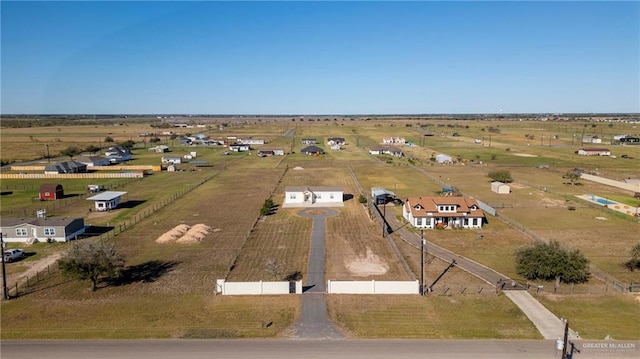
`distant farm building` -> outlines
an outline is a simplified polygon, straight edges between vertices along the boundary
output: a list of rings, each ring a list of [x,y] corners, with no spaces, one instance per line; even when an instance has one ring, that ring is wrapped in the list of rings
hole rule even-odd
[[[94,206],[96,211],[108,211],[117,208],[121,201],[122,196],[124,196],[128,192],[110,191],[106,191],[97,195],[87,198],[87,200],[94,201]]]
[[[39,195],[39,200],[55,200],[63,198],[64,196],[63,186],[60,184],[45,183],[40,186]]]
[[[385,144],[405,144],[406,142],[405,138],[401,137],[392,137],[388,138],[383,138],[382,143]]]
[[[250,145],[262,145],[266,143],[267,142],[263,139],[253,138],[249,137],[249,138],[242,139],[238,139],[238,143]]]
[[[606,148],[583,148],[585,149],[580,149],[574,152],[576,153],[576,154],[584,156],[610,156],[611,154],[610,150]]]
[[[332,137],[334,138],[329,138],[327,139],[327,143],[329,146],[338,145],[344,145],[346,142],[345,138],[339,137]]]
[[[510,186],[504,183],[497,181],[495,181],[491,183],[491,191],[499,194],[507,194],[511,193]]]
[[[118,145],[109,148],[104,154],[109,159],[111,163],[117,163],[125,161],[128,161],[132,159],[132,155],[130,149],[123,146]]]
[[[325,206],[332,207],[343,206],[343,197],[344,193],[342,189],[337,187],[304,186],[297,187],[285,187],[285,197],[283,207],[321,207]]]
[[[317,144],[317,140],[315,139],[309,138],[305,138],[301,140],[302,144],[306,144],[311,145]]]

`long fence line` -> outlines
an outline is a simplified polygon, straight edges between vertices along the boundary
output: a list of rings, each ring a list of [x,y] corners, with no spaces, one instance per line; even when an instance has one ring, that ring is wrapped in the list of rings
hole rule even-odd
[[[131,172],[101,173],[84,173],[62,174],[46,174],[42,173],[20,174],[0,174],[0,179],[92,179],[115,178],[140,178],[144,177],[144,171],[133,171]]]
[[[37,198],[32,199],[32,207],[38,207],[36,208],[32,208],[12,209],[0,211],[0,214],[4,217],[20,216],[25,217],[36,217],[36,210],[41,210],[43,209],[48,212],[71,205],[86,199],[87,194],[83,192],[83,193],[53,201],[41,201]],[[35,190],[40,187],[33,184],[17,184],[13,185],[3,185],[1,190]],[[128,178],[109,185],[104,186],[106,189],[111,190],[121,187],[140,179],[138,178]],[[80,186],[75,186],[73,187],[67,187],[67,190],[76,191],[86,191],[86,187]]]
[[[396,256],[399,260],[411,280],[416,280],[416,276],[410,268],[396,244],[392,239],[390,235],[390,227],[386,220],[380,212],[378,207],[372,201],[368,201],[368,206],[374,209],[379,222],[384,229],[383,232],[385,238],[389,244]],[[368,193],[369,192],[365,192],[363,188],[359,182],[352,168],[348,165],[347,167],[352,177],[352,178],[361,194],[366,198],[369,198]]]
[[[47,278],[58,270],[58,267],[54,265],[47,265],[46,269],[38,271],[34,274],[30,276],[29,275],[21,277],[21,278],[7,288],[10,297],[14,298],[31,293],[35,290],[34,286],[43,280]]]

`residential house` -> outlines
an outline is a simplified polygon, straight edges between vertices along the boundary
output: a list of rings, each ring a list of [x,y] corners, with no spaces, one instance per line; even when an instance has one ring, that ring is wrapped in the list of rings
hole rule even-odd
[[[323,149],[317,146],[312,145],[304,148],[301,151],[302,154],[313,155],[321,155],[325,153]]]
[[[55,200],[59,199],[64,198],[64,192],[62,184],[46,183],[40,186],[39,195],[39,200]]]
[[[173,164],[173,165],[182,163],[183,158],[179,156],[177,156],[163,157],[165,156],[161,157],[161,163],[166,164]]]
[[[41,242],[64,242],[73,239],[85,232],[84,218],[51,217],[45,218],[36,217],[32,218],[8,218],[2,217],[0,220],[0,230],[2,233],[4,242],[30,243]]]
[[[485,221],[485,217],[476,200],[462,197],[448,196],[437,196],[435,197],[413,197],[407,198],[403,206],[403,217],[413,226],[417,228],[431,229],[440,228],[481,228]]]
[[[250,145],[263,145],[267,142],[263,139],[253,138],[249,137],[249,138],[242,139],[238,139],[238,143]]]
[[[396,157],[403,157],[404,155],[402,151],[398,148],[394,146],[386,145],[382,145],[384,146],[375,146],[370,148],[369,153],[373,155],[380,155],[384,154],[389,155]]]
[[[109,160],[107,158],[98,156],[80,156],[76,157],[75,161],[86,165],[89,166],[95,167],[96,166],[107,166],[111,164]]]
[[[317,144],[317,140],[316,139],[308,138],[304,138],[301,140],[302,144],[313,145]]]
[[[584,137],[582,141],[584,143],[586,143],[597,144],[602,143],[602,139],[596,135],[592,135],[594,136]]]
[[[284,149],[261,149],[258,151],[258,155],[265,156],[270,156],[275,155],[277,156],[284,155]]]
[[[343,199],[344,193],[342,189],[338,187],[303,186],[299,186],[295,187],[285,187],[285,197],[283,207],[319,207],[328,206],[330,207],[343,206]]]
[[[87,173],[87,165],[79,162],[73,161],[67,161],[65,162],[61,162],[45,166],[44,174],[64,174],[83,173]]]
[[[121,201],[122,196],[124,196],[128,192],[112,191],[106,191],[91,197],[88,197],[86,200],[94,201],[94,207],[96,211],[108,211],[117,208]]]
[[[383,138],[382,143],[385,144],[389,145],[390,144],[405,144],[406,142],[405,138],[401,137],[392,137],[388,138]]]
[[[574,152],[576,153],[576,154],[584,156],[610,156],[611,154],[610,150],[606,148],[583,148],[585,149],[580,149]]]
[[[346,144],[346,142],[345,138],[338,137],[335,137],[331,138],[327,138],[327,143],[329,146],[336,145],[342,145]]]
[[[630,137],[625,137],[620,139],[620,143],[625,144],[640,144],[640,137],[634,137],[628,136]]]
[[[163,153],[170,152],[170,148],[168,146],[164,145],[157,145],[159,146],[151,147],[147,150],[149,151],[159,153]]]
[[[333,144],[335,145],[330,145],[330,149],[336,151],[342,150],[342,149],[341,145],[337,144]]]
[[[236,152],[250,151],[250,146],[247,144],[233,143],[228,146],[230,151]]]
[[[120,145],[115,146],[111,147],[103,154],[109,159],[111,163],[117,163],[125,161],[128,161],[132,159],[132,154],[129,148],[124,147]]]

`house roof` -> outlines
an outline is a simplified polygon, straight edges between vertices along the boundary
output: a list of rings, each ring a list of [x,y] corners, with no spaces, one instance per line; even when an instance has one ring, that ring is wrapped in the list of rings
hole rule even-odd
[[[58,189],[63,190],[63,188],[61,184],[47,183],[40,185],[40,192],[56,192]]]
[[[324,150],[321,148],[317,146],[309,146],[304,148],[300,151],[303,153],[324,153]]]
[[[337,192],[335,191],[343,192],[343,189],[339,187],[323,186],[289,186],[285,188],[285,192],[303,192],[309,190],[307,191],[314,192]]]
[[[372,190],[372,195],[376,197],[386,195],[395,197],[396,195],[395,193],[387,190],[381,187],[373,187]]]
[[[128,192],[112,191],[106,191],[99,194],[86,198],[86,200],[101,201],[108,201],[122,196]]]
[[[75,169],[84,168],[86,169],[87,165],[86,164],[75,161],[64,161],[66,162],[61,162],[50,165],[45,166],[45,171],[49,172],[54,171],[66,173],[71,172],[73,172]]]
[[[435,197],[413,197],[407,198],[404,205],[406,210],[411,211],[413,217],[426,217],[428,213],[451,217],[457,217],[464,216],[464,213],[467,213],[467,217],[485,217],[481,210],[471,212],[470,208],[473,206],[479,208],[477,201],[478,200],[461,197],[443,196],[437,196]],[[437,211],[437,206],[441,205],[454,205],[456,208],[456,212],[449,212],[441,213]],[[420,209],[415,208],[419,205]]]
[[[71,223],[79,219],[84,220],[83,218],[57,217],[48,217],[44,218],[34,217],[29,218],[0,218],[0,226],[5,227],[13,227],[20,226],[26,224],[30,224],[36,226],[66,226]]]

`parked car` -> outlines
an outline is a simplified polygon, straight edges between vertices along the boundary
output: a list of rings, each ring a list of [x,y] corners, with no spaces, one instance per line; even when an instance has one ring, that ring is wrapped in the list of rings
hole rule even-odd
[[[4,251],[4,261],[9,263],[20,259],[24,257],[25,253],[23,249],[10,249]]]

